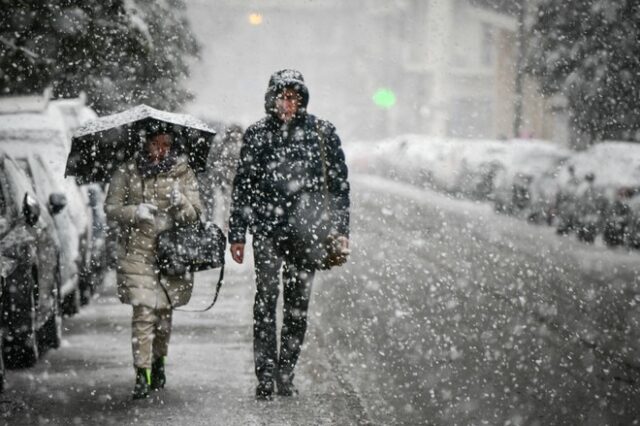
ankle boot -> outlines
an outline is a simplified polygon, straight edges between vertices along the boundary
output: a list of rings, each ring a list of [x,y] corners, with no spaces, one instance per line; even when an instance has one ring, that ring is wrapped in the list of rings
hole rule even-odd
[[[151,370],[144,368],[136,368],[136,380],[132,396],[134,400],[139,399],[147,398],[149,396],[151,380]]]
[[[298,391],[293,382],[293,374],[288,375],[284,374],[278,374],[276,382],[277,389],[276,393],[280,396],[288,397],[298,395]]]
[[[258,385],[256,389],[256,399],[260,401],[271,401],[273,398],[274,385],[272,379],[266,380],[260,380]]]
[[[165,357],[161,357],[153,361],[151,371],[151,389],[156,390],[163,389],[165,385],[166,381],[165,370]]]

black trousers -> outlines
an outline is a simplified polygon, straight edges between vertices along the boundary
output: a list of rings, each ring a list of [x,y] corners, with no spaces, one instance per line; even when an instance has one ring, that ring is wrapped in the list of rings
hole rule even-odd
[[[295,367],[300,353],[307,326],[307,314],[312,283],[315,271],[299,269],[283,260],[276,252],[272,240],[268,237],[255,234],[253,244],[257,288],[254,306],[254,355],[256,376],[260,382],[268,382],[274,379],[288,384],[293,380]],[[283,323],[281,331],[280,350],[278,355],[276,321],[276,308],[279,295],[279,286],[281,269],[283,284]]]

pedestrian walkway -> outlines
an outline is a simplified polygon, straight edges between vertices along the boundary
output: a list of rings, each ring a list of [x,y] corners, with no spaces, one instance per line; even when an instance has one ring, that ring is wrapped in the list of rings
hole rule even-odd
[[[115,295],[115,274],[108,275],[101,296],[79,314],[64,323],[64,340],[61,348],[50,352],[31,370],[9,371],[7,388],[0,405],[1,421],[6,424],[99,425],[141,424],[146,425],[340,425],[367,423],[359,400],[350,387],[335,374],[316,328],[311,323],[307,343],[302,353],[296,380],[301,395],[291,398],[276,398],[270,402],[259,402],[254,399],[255,385],[252,344],[252,303],[254,287],[251,271],[252,259],[248,259],[244,265],[228,265],[225,282],[217,305],[207,313],[176,312],[167,366],[167,387],[147,400],[132,401],[130,395],[133,386],[134,374],[131,364],[130,325],[130,307],[119,303]],[[217,270],[197,274],[194,296],[188,308],[203,308],[210,302],[218,274]]]

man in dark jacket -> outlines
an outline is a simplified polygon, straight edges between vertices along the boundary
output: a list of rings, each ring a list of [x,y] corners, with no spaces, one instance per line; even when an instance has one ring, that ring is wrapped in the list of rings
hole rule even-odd
[[[246,231],[252,232],[257,288],[254,306],[254,348],[255,370],[258,380],[256,398],[270,401],[276,384],[278,396],[290,396],[298,393],[292,383],[294,370],[306,330],[309,299],[315,268],[298,264],[275,245],[276,237],[284,232],[306,231],[313,229],[317,219],[326,212],[334,235],[344,251],[348,251],[349,221],[349,184],[347,180],[347,169],[340,141],[333,125],[306,112],[309,95],[301,73],[294,70],[281,70],[271,76],[265,98],[266,117],[249,127],[245,133],[233,189],[229,233],[232,258],[239,263],[243,262]],[[276,336],[276,309],[281,267],[283,271],[283,289],[284,303],[280,350],[278,355]]]

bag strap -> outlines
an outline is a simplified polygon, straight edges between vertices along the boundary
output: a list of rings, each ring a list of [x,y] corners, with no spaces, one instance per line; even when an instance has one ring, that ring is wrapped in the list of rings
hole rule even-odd
[[[222,265],[219,275],[218,281],[216,285],[216,290],[212,301],[209,306],[203,309],[183,309],[175,307],[173,305],[170,297],[160,278],[160,274],[158,274],[158,281],[162,289],[166,296],[170,306],[173,311],[188,312],[205,312],[210,310],[214,306],[217,301],[219,294],[221,288],[224,280],[224,265]]]
[[[326,214],[329,215],[329,208],[328,204],[329,198],[328,181],[327,164],[326,160],[325,141],[325,136],[322,130],[318,120],[316,118],[316,130],[319,137],[319,141],[321,158],[323,177],[323,191],[324,195],[323,206]]]
[[[139,173],[138,174],[141,180],[141,194],[142,202],[145,203],[146,203],[145,196],[145,180],[143,175]]]
[[[224,280],[224,264],[223,264],[220,271],[218,281],[216,285],[216,290],[212,301],[209,306],[203,309],[195,309],[191,310],[187,309],[181,309],[173,306],[171,299],[168,292],[162,282],[160,273],[158,273],[158,282],[168,300],[171,310],[175,311],[188,312],[205,312],[209,310],[214,306],[217,301],[219,294],[221,288]],[[142,184],[142,196],[143,202],[145,202],[144,197],[145,190],[144,177],[140,175]]]

